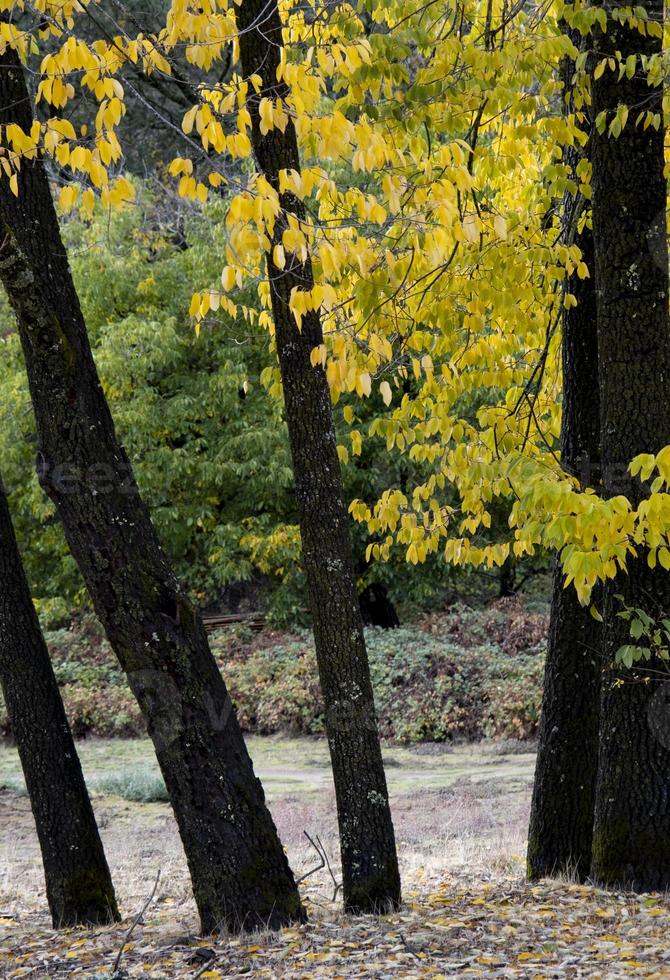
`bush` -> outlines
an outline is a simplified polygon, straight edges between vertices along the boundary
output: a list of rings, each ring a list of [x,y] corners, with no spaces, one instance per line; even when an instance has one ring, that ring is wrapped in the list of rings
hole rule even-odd
[[[546,624],[544,615],[526,613],[517,601],[504,600],[481,612],[462,605],[397,630],[368,629],[366,634],[379,723],[383,738],[405,742],[436,741],[483,738],[530,738],[536,734],[540,710]],[[243,729],[258,734],[323,734],[324,714],[312,638],[308,631],[252,633],[243,626],[233,630],[221,630],[212,636],[212,649],[224,675]],[[94,620],[87,615],[67,629],[46,634],[70,721],[76,735],[129,736],[144,734],[144,724],[127,684]],[[8,726],[4,708],[0,708],[0,724],[6,733]]]
[[[147,768],[136,768],[122,771],[95,779],[89,786],[94,792],[109,796],[117,796],[132,802],[166,802],[170,799],[160,772]]]

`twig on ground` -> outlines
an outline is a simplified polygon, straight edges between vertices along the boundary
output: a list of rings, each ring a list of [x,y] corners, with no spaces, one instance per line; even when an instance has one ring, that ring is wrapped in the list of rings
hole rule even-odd
[[[323,854],[325,858],[327,867],[331,877],[334,887],[333,895],[331,901],[335,902],[339,891],[343,887],[343,883],[337,881],[334,874],[326,851],[319,837],[317,835],[317,840],[321,846]]]
[[[335,901],[339,891],[342,887],[342,883],[337,881],[333,872],[328,855],[324,846],[318,834],[314,840],[305,829],[304,834],[316,852],[320,859],[321,863],[306,873],[297,880],[296,884],[298,884],[317,871],[324,867],[326,867],[333,882],[334,890],[331,902]]]
[[[205,972],[213,967],[221,958],[222,954],[218,954],[213,957],[206,960],[198,969],[192,976],[192,980],[196,980]]]
[[[134,918],[126,934],[120,947],[112,969],[111,977],[114,978],[118,973],[123,954],[128,943],[135,929],[139,923],[154,897],[157,889],[161,873],[161,869],[158,869],[152,890],[138,914]]]
[[[300,884],[307,878],[316,872],[326,866],[326,861],[324,855],[306,830],[302,831],[318,855],[321,863],[305,873],[296,880],[296,885]]]

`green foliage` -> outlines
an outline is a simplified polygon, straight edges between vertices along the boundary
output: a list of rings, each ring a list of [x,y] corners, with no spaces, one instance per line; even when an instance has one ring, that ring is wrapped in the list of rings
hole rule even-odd
[[[169,802],[169,796],[163,780],[159,772],[147,767],[123,770],[117,773],[98,777],[93,781],[89,783],[89,788],[94,792],[109,796],[117,796],[132,802]]]
[[[281,405],[259,382],[263,370],[276,363],[265,332],[243,321],[233,321],[222,311],[208,315],[197,338],[187,314],[192,290],[205,287],[218,277],[224,254],[224,204],[215,200],[202,208],[167,198],[164,187],[156,198],[138,181],[138,205],[110,216],[98,209],[88,223],[73,215],[62,225],[99,372],[117,427],[160,536],[182,580],[199,600],[213,599],[229,582],[262,581],[266,608],[274,622],[304,622],[306,602],[296,515],[292,493],[292,470]],[[34,471],[37,444],[20,346],[5,299],[0,300],[0,341],[4,366],[0,382],[0,460],[29,578],[44,621],[52,626],[67,621],[71,609],[87,599],[52,506],[39,487]],[[448,572],[440,558],[420,570],[408,569],[400,550],[394,563],[369,567],[365,561],[366,531],[356,524],[354,546],[361,588],[370,581],[380,581],[407,604],[430,602],[443,593]],[[417,477],[415,464],[365,442],[361,456],[352,455],[344,470],[346,494],[373,502],[386,485],[403,485]],[[346,397],[336,408],[341,440],[348,443],[348,426],[342,420],[342,409],[350,402],[364,425],[385,407],[378,396],[365,403]]]
[[[202,208],[168,197],[164,187],[156,196],[138,181],[138,204],[111,216],[97,209],[89,222],[73,216],[63,222],[63,229],[98,368],[118,432],[127,451],[161,539],[181,579],[200,602],[212,600],[230,583],[250,581],[261,586],[263,604],[274,623],[306,623],[306,600],[290,458],[281,404],[260,382],[261,374],[276,363],[265,332],[220,310],[209,315],[196,338],[188,313],[192,289],[203,288],[217,278],[223,260],[225,243],[224,202],[215,199]],[[85,591],[50,502],[40,489],[34,471],[37,443],[19,341],[4,297],[0,301],[0,344],[4,367],[0,381],[0,459],[26,567],[42,618],[50,626],[68,621],[71,609],[86,602]],[[440,602],[455,577],[440,555],[431,555],[420,569],[407,564],[400,546],[389,562],[369,564],[365,559],[368,536],[363,524],[352,522],[354,554],[360,589],[372,581],[384,584],[403,615]],[[405,491],[425,479],[431,465],[388,450],[375,440],[364,440],[359,453],[349,452],[343,471],[346,497],[373,503],[391,485]],[[352,449],[350,424],[363,430],[387,411],[377,390],[368,400],[342,395],[335,409],[339,441]],[[86,723],[100,723],[99,712]]]
[[[665,663],[669,672],[668,662],[670,661],[670,620],[666,618],[655,619],[643,608],[629,606],[622,595],[614,595],[614,599],[623,607],[616,613],[617,617],[629,623],[629,636],[634,642],[620,646],[615,653],[614,664],[630,669],[635,665],[642,666],[654,658]]]
[[[278,529],[294,524],[291,466],[280,408],[257,381],[269,358],[266,335],[244,323],[232,323],[223,315],[212,316],[196,339],[187,314],[192,287],[211,281],[221,263],[224,233],[215,202],[203,212],[177,207],[166,215],[146,193],[139,206],[110,217],[98,214],[88,225],[74,219],[64,224],[72,264],[97,363],[117,427],[162,540],[176,564],[179,576],[195,593],[211,595],[228,582],[248,579],[254,571],[253,555]],[[83,599],[81,584],[51,506],[42,493],[33,474],[36,441],[18,339],[11,331],[11,317],[5,306],[1,315],[6,325],[0,393],[0,455],[29,575],[44,611],[56,619]],[[297,561],[294,538],[290,553],[281,557],[281,567]]]
[[[545,616],[526,612],[514,601],[502,601],[484,612],[458,605],[446,614],[435,615],[414,626],[391,630],[369,629],[366,634],[381,734],[386,738],[402,742],[439,741],[488,737],[527,738],[536,734],[540,705],[546,626]],[[289,633],[266,632],[256,635],[243,627],[215,632],[212,638],[213,653],[223,671],[243,729],[259,734],[321,734],[325,728],[312,636],[302,629]],[[72,629],[49,632],[48,640],[69,718],[76,733],[104,736],[143,734],[144,727],[136,705],[115,662],[92,617],[83,617]],[[7,722],[0,709],[0,725],[6,732]]]

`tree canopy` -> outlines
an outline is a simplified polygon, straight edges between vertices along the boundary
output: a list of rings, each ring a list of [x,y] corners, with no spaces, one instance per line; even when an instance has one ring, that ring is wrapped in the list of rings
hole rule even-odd
[[[247,93],[260,83],[239,71],[235,5],[173,3],[160,30],[139,32],[86,4],[40,3],[38,19],[14,6],[2,36],[19,47],[30,64],[40,55],[36,102],[49,113],[27,133],[6,126],[3,165],[8,174],[42,147],[59,170],[61,207],[92,217],[96,194],[106,208],[134,199],[134,186],[119,169],[127,140],[123,120],[135,72],[174,82],[177,53],[189,66],[193,97],[181,120],[181,154],[163,162],[179,196],[203,203],[214,197],[226,220],[219,267],[189,277],[190,312],[201,335],[218,331],[223,312],[240,324],[272,330],[264,255],[278,212],[278,193],[288,191],[305,203],[305,219],[292,218],[272,256],[281,269],[288,254],[311,255],[315,276],[313,290],[295,289],[290,303],[298,321],[312,308],[322,311],[325,341],[311,356],[325,366],[334,401],[353,392],[362,403],[376,393],[386,408],[370,420],[354,400],[343,410],[349,429],[339,448],[341,460],[359,454],[368,438],[428,468],[411,485],[386,487],[376,501],[354,500],[350,510],[372,535],[369,557],[386,558],[397,543],[412,563],[440,551],[451,564],[502,565],[511,550],[518,558],[546,547],[560,551],[565,572],[585,603],[596,580],[610,578],[642,544],[649,547],[649,561],[669,566],[667,480],[670,450],[632,460],[633,474],[655,479],[650,496],[637,504],[620,495],[604,500],[561,470],[557,439],[560,422],[559,312],[575,300],[565,287],[568,275],[590,276],[571,229],[561,227],[558,206],[565,192],[590,198],[588,160],[571,173],[563,149],[585,140],[579,124],[590,95],[583,86],[569,115],[562,114],[558,62],[570,54],[583,77],[586,60],[564,28],[584,33],[607,20],[602,7],[465,2],[453,8],[431,3],[281,4],[285,38],[278,81],[286,95],[259,101],[263,132],[282,131],[290,114],[298,135],[303,170],[281,172],[279,189],[247,166],[251,151]],[[623,105],[596,124],[615,138],[625,126],[660,126],[659,115],[643,110],[633,119]],[[612,15],[651,35],[661,29],[641,8],[617,8]],[[598,62],[595,72],[635,73],[635,55],[620,63],[614,53]],[[509,529],[502,535],[486,535],[497,507],[509,516]],[[268,365],[261,376],[271,392],[278,393],[277,370]],[[651,58],[649,78],[662,71],[662,58]]]

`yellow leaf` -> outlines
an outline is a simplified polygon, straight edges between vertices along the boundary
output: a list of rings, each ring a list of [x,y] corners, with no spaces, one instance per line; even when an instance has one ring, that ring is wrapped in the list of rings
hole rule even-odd
[[[493,221],[494,229],[499,238],[506,240],[507,238],[507,223],[505,218],[501,215],[495,215]]]
[[[186,112],[182,121],[182,129],[184,133],[188,135],[192,132],[194,126],[196,114],[199,107],[196,105]]]
[[[357,376],[356,381],[356,390],[360,397],[371,395],[371,379],[369,373],[365,372]]]
[[[195,292],[192,297],[191,302],[189,309],[189,316],[193,317],[197,315],[199,311],[201,298],[199,293]]]
[[[311,365],[314,367],[320,365],[325,368],[327,357],[327,349],[325,345],[321,344],[316,346],[311,350],[310,357]]]
[[[18,177],[15,172],[10,178],[9,183],[10,189],[14,195],[14,196],[18,197],[19,190],[18,189]]]
[[[62,187],[59,193],[59,206],[64,213],[68,213],[72,208],[78,196],[79,188],[75,183]]]
[[[94,192],[90,187],[83,192],[81,203],[81,207],[85,215],[90,218],[93,214],[95,203],[95,196]]]
[[[231,290],[235,284],[236,280],[236,272],[234,268],[230,266],[225,266],[221,275],[221,280],[223,288],[227,291]]]
[[[260,100],[259,106],[260,124],[260,130],[262,135],[266,135],[273,127],[274,123],[273,108],[271,100],[265,97]]]
[[[283,245],[279,244],[274,246],[273,253],[273,263],[278,269],[283,270],[286,264],[286,259]]]
[[[390,405],[392,400],[392,393],[391,388],[388,381],[384,381],[379,385],[379,390],[385,405]]]
[[[466,240],[473,244],[478,242],[479,233],[476,219],[474,215],[466,215],[462,223],[462,227]]]

